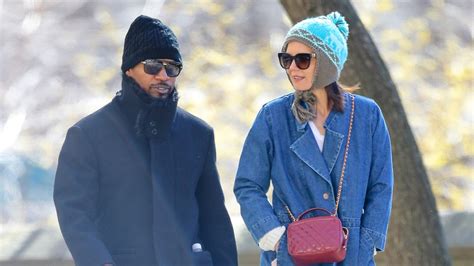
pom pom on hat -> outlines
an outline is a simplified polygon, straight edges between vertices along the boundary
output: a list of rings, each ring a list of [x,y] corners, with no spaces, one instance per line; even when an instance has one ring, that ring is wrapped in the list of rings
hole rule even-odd
[[[327,15],[326,17],[334,23],[341,33],[342,33],[346,40],[348,39],[349,31],[349,27],[345,19],[339,12],[335,11]]]

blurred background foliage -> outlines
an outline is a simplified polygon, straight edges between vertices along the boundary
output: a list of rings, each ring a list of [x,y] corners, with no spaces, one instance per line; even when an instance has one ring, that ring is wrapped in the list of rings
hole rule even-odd
[[[74,1],[60,0],[0,0],[0,215],[0,224],[35,222],[56,223],[52,199],[52,187],[58,154],[68,128],[81,118],[107,103],[120,88],[120,67],[124,36],[134,18],[140,14],[157,17],[170,26],[178,36],[184,60],[184,69],[178,80],[181,106],[210,123],[215,129],[219,168],[229,210],[233,216],[239,216],[239,209],[232,193],[233,181],[244,139],[252,122],[262,104],[292,90],[285,74],[279,66],[276,57],[287,31],[291,25],[284,11],[277,0],[219,0],[177,0],[173,1],[89,0]],[[474,210],[474,132],[473,47],[472,2],[460,0],[360,0],[352,2],[372,36],[389,68],[402,98],[410,123],[422,152],[440,211]]]
[[[474,113],[472,109],[474,101],[473,81],[474,77],[474,60],[472,36],[473,31],[472,16],[472,1],[394,1],[375,1],[375,5],[366,5],[367,9],[359,10],[359,14],[373,36],[399,90],[411,127],[414,132],[430,177],[431,183],[440,211],[449,211],[472,210],[474,206],[473,194],[474,184],[473,160],[474,156],[473,142],[474,138]]]

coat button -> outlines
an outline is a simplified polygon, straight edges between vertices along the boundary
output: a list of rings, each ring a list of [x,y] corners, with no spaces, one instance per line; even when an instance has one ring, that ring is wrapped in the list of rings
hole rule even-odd
[[[329,193],[325,192],[324,194],[323,192],[323,199],[328,200],[329,198]]]
[[[153,127],[157,124],[156,123],[155,121],[151,121],[150,123],[149,121],[149,125],[152,127]]]
[[[153,135],[157,135],[158,131],[155,127],[154,129],[151,130],[151,132]]]

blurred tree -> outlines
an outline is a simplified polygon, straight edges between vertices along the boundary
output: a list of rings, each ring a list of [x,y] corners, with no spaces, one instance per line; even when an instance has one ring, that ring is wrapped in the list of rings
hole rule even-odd
[[[292,1],[288,0],[280,0],[293,22],[297,22],[307,17],[325,14],[337,10],[345,16],[351,28],[351,32],[348,45],[350,53],[345,69],[342,75],[342,81],[346,83],[360,82],[363,89],[361,93],[376,100],[384,111],[385,117],[392,137],[395,183],[393,208],[387,248],[381,259],[387,263],[397,265],[449,265],[450,263],[435,201],[421,155],[407,120],[406,115],[395,85],[375,45],[349,0],[331,1],[317,0],[313,1],[305,0]]]
[[[394,0],[376,1],[361,8],[360,1],[356,5],[359,15],[370,32],[388,65],[401,97],[412,129],[419,145],[437,203],[438,209],[442,212],[472,209],[474,201],[474,193],[468,193],[474,186],[474,155],[473,142],[474,136],[472,104],[474,100],[474,71],[472,47],[472,23],[459,18],[471,16],[473,2],[466,2],[457,0],[443,1],[434,1],[427,5],[422,1],[408,2]]]

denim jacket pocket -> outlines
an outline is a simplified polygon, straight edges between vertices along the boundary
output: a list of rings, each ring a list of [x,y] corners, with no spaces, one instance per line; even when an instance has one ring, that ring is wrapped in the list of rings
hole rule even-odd
[[[287,227],[291,222],[289,215],[286,211],[281,211],[277,213],[278,220],[280,221],[283,226]]]
[[[373,259],[374,254],[375,244],[369,232],[364,227],[360,227],[360,239],[359,243],[360,247],[359,248],[358,265],[364,266],[369,265],[375,265],[374,258]]]

